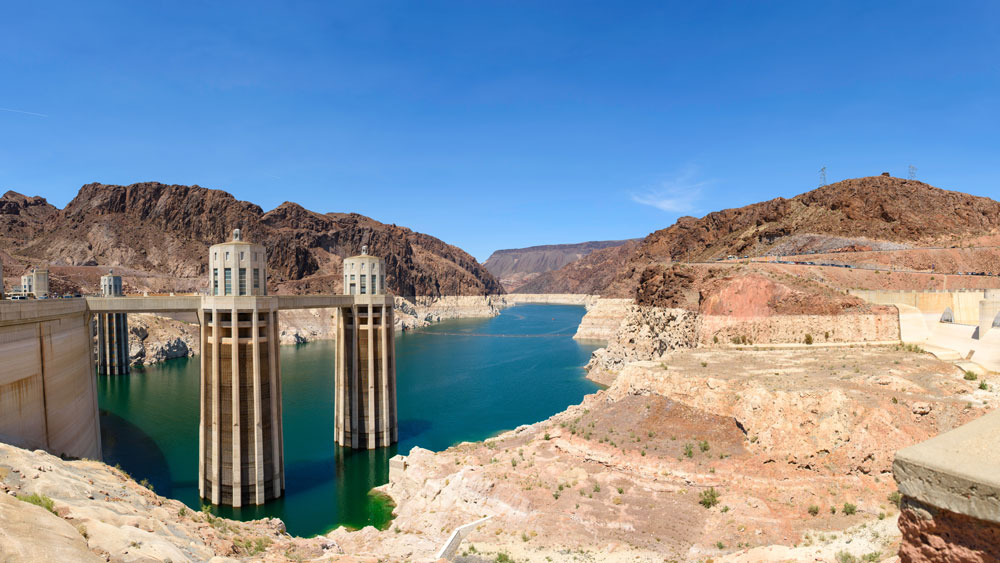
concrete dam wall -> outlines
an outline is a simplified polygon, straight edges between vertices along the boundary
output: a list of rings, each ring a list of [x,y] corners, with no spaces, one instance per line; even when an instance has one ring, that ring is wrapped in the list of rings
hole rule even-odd
[[[979,290],[929,291],[850,290],[850,293],[871,303],[886,305],[907,305],[915,308],[926,314],[940,315],[943,321],[967,325],[980,325],[980,302],[984,300],[994,300],[1000,298],[1000,290],[982,289]]]
[[[82,458],[101,459],[101,451],[97,399],[90,326],[86,303],[83,299],[67,300],[4,302],[0,308],[0,407],[0,441],[31,449],[43,449],[55,454]]]

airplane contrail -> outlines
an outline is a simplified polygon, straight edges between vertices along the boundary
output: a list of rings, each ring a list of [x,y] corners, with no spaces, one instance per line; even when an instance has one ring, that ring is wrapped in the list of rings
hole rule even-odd
[[[37,116],[46,118],[49,117],[48,115],[39,113],[8,108],[4,108],[0,107],[0,111],[3,111],[23,114]]]

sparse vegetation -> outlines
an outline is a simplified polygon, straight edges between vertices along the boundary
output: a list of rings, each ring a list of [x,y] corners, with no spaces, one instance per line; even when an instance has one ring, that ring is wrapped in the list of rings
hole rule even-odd
[[[856,513],[857,509],[856,505],[849,503],[845,502],[843,506],[842,511],[847,516],[853,515]]]
[[[699,503],[707,509],[709,509],[717,505],[719,501],[718,499],[719,495],[717,491],[712,486],[710,488],[701,492],[699,496]]]
[[[813,516],[817,516],[819,512],[819,506],[815,505],[810,505],[808,508],[808,513]]]
[[[976,373],[972,371],[968,370],[967,369],[964,373],[964,379],[968,381],[974,381],[978,379],[978,377]]]
[[[50,497],[36,493],[29,495],[18,494],[17,498],[22,501],[39,506],[54,514],[57,514],[54,507],[54,502]]]
[[[708,442],[703,440],[704,441],[699,442],[699,448],[702,452],[706,452],[709,451],[710,447]]]
[[[683,447],[684,455],[689,458],[693,458],[693,445],[689,443],[685,443]]]
[[[902,494],[898,491],[894,491],[887,496],[887,500],[893,504],[898,508],[899,508],[901,504]]]
[[[270,538],[264,537],[253,537],[249,538],[237,537],[233,539],[234,547],[240,552],[248,556],[253,556],[264,552],[272,543]]]
[[[986,382],[987,381],[980,381],[979,386],[978,386],[980,390],[988,390],[988,386]]]
[[[813,338],[811,334],[806,334],[804,340],[805,344],[810,345],[814,344],[813,343]]]

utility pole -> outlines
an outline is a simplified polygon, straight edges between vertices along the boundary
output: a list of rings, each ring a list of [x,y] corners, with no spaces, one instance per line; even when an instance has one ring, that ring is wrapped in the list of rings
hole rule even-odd
[[[908,179],[911,180],[916,180],[916,175],[917,169],[914,165],[909,165],[908,168]]]
[[[827,185],[826,167],[825,166],[820,169],[819,173],[820,177],[820,181],[819,186],[822,187],[826,185]]]

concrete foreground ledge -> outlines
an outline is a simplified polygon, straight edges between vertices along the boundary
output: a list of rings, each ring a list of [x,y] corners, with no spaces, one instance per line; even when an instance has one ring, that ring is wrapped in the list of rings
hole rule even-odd
[[[898,451],[893,464],[893,471],[901,494],[938,508],[1000,525],[1000,411],[994,411],[960,427],[923,442]]]

